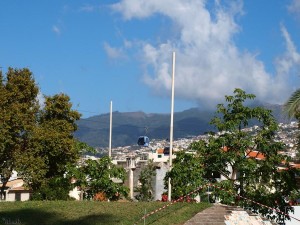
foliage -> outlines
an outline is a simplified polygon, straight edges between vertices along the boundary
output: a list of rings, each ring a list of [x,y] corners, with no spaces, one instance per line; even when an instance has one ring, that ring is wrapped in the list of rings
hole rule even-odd
[[[3,182],[2,191],[4,190],[7,181],[10,177],[13,170],[17,171],[19,176],[23,178],[27,184],[33,191],[38,193],[48,185],[49,189],[53,183],[53,179],[61,178],[66,171],[67,165],[77,162],[79,153],[75,147],[73,134],[77,128],[76,121],[80,118],[80,114],[72,108],[69,96],[62,94],[57,94],[53,96],[44,96],[45,103],[43,107],[39,104],[38,99],[39,88],[36,84],[31,72],[27,69],[15,69],[9,68],[5,77],[0,74],[1,80],[0,93],[0,174]]]
[[[224,181],[219,185],[225,185],[226,189],[231,192],[234,197],[240,195],[264,204],[282,211],[287,204],[284,200],[285,197],[290,195],[292,191],[296,189],[296,185],[295,178],[297,171],[289,166],[289,158],[277,153],[283,148],[283,144],[274,140],[274,135],[278,128],[278,126],[270,110],[259,107],[251,108],[244,105],[244,102],[249,99],[253,99],[255,96],[251,94],[246,94],[242,89],[236,89],[233,96],[225,96],[228,105],[218,104],[216,115],[211,122],[219,131],[218,135],[211,135],[207,143],[202,141],[191,144],[191,148],[198,151],[198,154],[203,155],[201,163],[204,167],[206,176],[214,172],[221,175],[228,181]],[[242,201],[238,203],[250,208],[254,211],[271,217],[271,211],[252,202],[246,201]],[[260,160],[248,156],[253,150],[263,154],[264,159]],[[247,130],[248,123],[253,120],[257,122],[258,126],[254,132]],[[232,197],[218,194],[222,201],[227,203],[233,201]],[[281,220],[283,216],[278,214],[276,219]],[[279,171],[278,165],[287,169]]]
[[[51,184],[50,180],[54,178],[61,177],[63,176],[67,169],[67,164],[75,164],[79,157],[79,152],[75,147],[73,134],[77,128],[75,122],[81,116],[78,112],[71,109],[72,105],[68,96],[64,94],[59,94],[52,97],[45,96],[45,107],[40,112],[38,118],[38,124],[35,128],[31,141],[31,150],[21,155],[23,156],[17,160],[18,164],[16,168],[19,173],[34,191],[39,192],[45,189],[48,184]]]
[[[152,201],[154,197],[153,196],[153,191],[152,182],[153,178],[156,174],[156,168],[153,162],[153,160],[151,161],[149,161],[147,165],[143,168],[140,174],[139,179],[140,184],[137,188],[136,186],[134,191],[140,193],[134,197],[140,201]]]
[[[298,112],[299,114],[300,108],[300,89],[298,89],[294,92],[293,92],[289,99],[288,99],[284,105],[284,110],[290,118],[295,117]]]
[[[73,185],[80,187],[84,192],[84,199],[93,199],[96,194],[100,192],[105,193],[106,198],[112,201],[118,200],[122,196],[127,197],[128,193],[128,188],[122,185],[125,179],[126,173],[124,168],[118,167],[112,163],[110,157],[104,157],[97,160],[93,160],[89,159],[84,162],[82,166],[73,168],[69,171],[68,176],[73,178],[77,181]],[[115,180],[121,181],[121,183],[115,182]]]
[[[300,130],[300,89],[297,89],[290,97],[286,102],[283,109],[286,114],[287,114],[289,118],[296,118],[298,122],[298,130]],[[300,134],[298,134],[297,141],[297,151],[296,156],[299,161],[300,157]]]
[[[87,153],[95,154],[97,153],[96,149],[86,143],[82,142],[77,139],[75,139],[75,146],[74,146],[80,154],[80,155],[89,154]]]
[[[37,99],[38,89],[35,83],[31,72],[27,69],[15,69],[9,68],[5,78],[0,71],[0,77],[1,81],[0,88],[0,172],[1,180],[3,183],[1,192],[3,192],[6,184],[17,164],[17,159],[31,150],[30,143],[31,138],[33,135],[36,124],[36,116],[39,107]]]
[[[93,199],[97,201],[106,201],[109,199],[106,198],[106,194],[103,192],[98,192],[100,193],[96,193]]]
[[[69,194],[69,191],[72,187],[69,179],[67,179],[63,177],[54,177],[46,180],[39,188],[39,189],[32,193],[31,200],[71,200],[71,199],[68,194]]]
[[[184,196],[198,188],[198,187],[204,183],[204,177],[203,179],[204,171],[203,166],[198,162],[201,161],[202,155],[197,154],[185,153],[184,151],[176,152],[176,157],[173,161],[173,166],[171,171],[167,172],[164,179],[165,189],[168,189],[168,181],[171,177],[171,193],[172,199],[176,200],[183,196]],[[194,193],[191,197],[195,197]]]

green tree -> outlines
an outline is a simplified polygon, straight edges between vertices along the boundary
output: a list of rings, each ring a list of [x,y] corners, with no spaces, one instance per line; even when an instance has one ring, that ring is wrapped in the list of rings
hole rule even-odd
[[[300,130],[300,89],[299,89],[295,91],[286,102],[284,105],[283,110],[288,116],[289,118],[293,118],[294,116],[298,122],[298,130]],[[297,152],[296,156],[299,161],[300,157],[300,134],[298,134],[297,141]]]
[[[173,166],[171,171],[167,172],[164,179],[165,189],[168,189],[168,181],[171,177],[171,187],[172,199],[176,200],[183,196],[188,194],[196,189],[204,183],[204,171],[201,161],[202,155],[197,154],[185,153],[184,151],[176,152],[176,157],[173,161]],[[195,197],[199,193],[195,193],[189,197]]]
[[[22,69],[15,69],[9,68],[5,76],[0,71],[0,77],[1,81],[0,88],[0,173],[2,184],[0,195],[4,194],[5,187],[14,169],[26,181],[27,185],[35,191],[50,184],[52,185],[62,178],[66,170],[67,164],[78,162],[77,161],[79,154],[75,147],[73,134],[77,127],[75,122],[80,118],[80,114],[76,111],[71,109],[72,105],[68,96],[64,94],[60,94],[52,96],[45,96],[45,105],[42,109],[38,101],[39,89],[30,70],[26,68]]]
[[[67,165],[77,163],[80,155],[79,149],[76,146],[76,141],[73,135],[77,128],[76,121],[80,118],[80,114],[76,111],[72,109],[72,105],[68,96],[64,94],[59,94],[52,96],[45,96],[45,105],[38,115],[38,123],[33,132],[31,144],[30,143],[31,150],[23,154],[21,158],[18,158],[18,163],[17,170],[23,177],[28,184],[35,192],[39,192],[39,189],[45,189],[49,184],[53,190],[53,180],[57,181],[67,172]],[[57,188],[60,188],[58,184]],[[49,198],[46,195],[45,198]]]
[[[112,163],[110,157],[103,157],[97,160],[88,159],[79,167],[73,167],[68,174],[69,177],[74,179],[77,181],[73,184],[83,190],[83,194],[85,199],[93,199],[97,193],[104,193],[107,199],[112,200],[112,201],[117,200],[122,196],[128,197],[128,188],[123,185],[123,183],[126,177],[126,172],[124,168],[118,167]]]
[[[291,194],[296,188],[295,176],[297,171],[289,166],[289,158],[277,153],[283,148],[283,144],[274,140],[274,135],[278,128],[277,123],[269,110],[259,107],[250,108],[244,105],[245,101],[256,98],[251,94],[246,94],[242,89],[235,89],[234,96],[224,96],[228,105],[220,104],[217,107],[216,115],[211,122],[220,133],[211,135],[207,143],[200,142],[191,144],[191,148],[197,150],[199,154],[203,155],[202,160],[206,174],[217,173],[221,174],[227,180],[217,184],[227,189],[228,193],[232,193],[229,199],[227,194],[218,193],[223,202],[227,203],[233,200],[232,196],[240,195],[279,210],[289,212],[291,209],[285,201],[285,198]],[[254,211],[270,217],[272,217],[273,211],[249,201],[236,202],[250,208]],[[259,160],[248,156],[253,150],[263,154],[263,159]],[[247,128],[251,122],[258,124],[257,129],[252,132]],[[277,213],[277,219],[282,220],[284,216]],[[283,166],[287,170],[278,170],[279,166]]]
[[[97,153],[96,149],[84,142],[79,141],[78,139],[75,139],[75,149],[77,149],[77,150],[81,155],[88,154],[93,154],[93,155]]]
[[[140,185],[136,187],[134,191],[140,193],[134,197],[140,201],[152,201],[154,197],[153,194],[153,189],[152,182],[153,178],[156,174],[156,167],[153,162],[153,160],[151,161],[149,161],[147,165],[143,168],[139,176],[139,179]]]
[[[73,187],[70,181],[67,177],[59,176],[55,177],[49,178],[48,179],[43,181],[39,187],[38,190],[36,190],[32,193],[31,200],[71,200],[73,199],[69,196],[69,192]]]
[[[25,153],[31,150],[30,145],[31,139],[33,135],[35,127],[37,123],[36,116],[38,112],[39,106],[37,99],[37,97],[39,90],[30,71],[26,68],[22,69],[15,69],[9,68],[5,77],[0,73],[1,84],[0,87],[0,174],[2,183],[1,194],[3,194],[7,181],[11,176],[12,172],[18,165],[18,159]]]
[[[295,117],[299,114],[300,108],[300,89],[298,89],[294,92],[293,92],[289,99],[288,99],[284,105],[284,110],[290,118]]]

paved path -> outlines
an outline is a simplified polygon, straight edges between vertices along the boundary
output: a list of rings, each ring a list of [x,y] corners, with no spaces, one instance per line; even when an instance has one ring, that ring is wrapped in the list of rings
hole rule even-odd
[[[192,218],[185,223],[184,225],[225,225],[225,217],[223,216],[230,214],[232,211],[232,207],[231,209],[227,206],[219,205],[215,205],[202,211],[197,214]]]
[[[249,217],[248,213],[241,208],[233,207],[224,205],[216,204],[211,207],[204,210],[195,215],[194,217],[187,221],[184,225],[226,225],[225,221],[228,216],[233,214],[237,216],[237,217],[242,215],[242,219],[239,220],[241,221],[245,221],[240,224],[271,224],[270,222],[266,221],[266,223],[258,223],[258,221],[254,217],[249,220],[245,217]],[[233,221],[231,222],[227,221],[227,224],[238,224]],[[236,218],[235,221],[237,220]]]

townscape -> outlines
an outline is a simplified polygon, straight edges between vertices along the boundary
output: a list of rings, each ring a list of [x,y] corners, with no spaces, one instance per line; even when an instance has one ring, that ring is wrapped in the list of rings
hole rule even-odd
[[[158,149],[162,149],[169,146],[169,140],[156,140],[154,139],[150,141],[150,147],[144,148],[140,147],[136,145],[132,146],[126,146],[114,148],[112,150],[112,156],[114,160],[125,160],[128,156],[133,157],[138,157],[142,159],[147,159],[147,155],[153,151],[155,151]],[[285,143],[285,148],[280,153],[290,157],[295,160],[297,149],[296,145],[297,143],[297,137],[299,134],[297,121],[293,121],[287,124],[279,123],[279,129],[275,136],[275,140]],[[178,139],[173,141],[173,147],[175,152],[181,150],[187,151],[191,143],[200,140],[207,140],[209,136],[208,134],[204,135],[201,135],[193,137],[185,138]],[[108,149],[97,149],[98,152],[104,154],[108,154]],[[245,128],[245,130],[251,132],[255,132],[256,126],[252,126],[254,127]],[[221,133],[216,133],[217,135]]]
[[[212,0],[115,0],[101,1],[85,0],[69,1],[53,0],[49,1],[0,1],[0,26],[1,30],[0,53],[0,224],[45,225],[151,225],[271,225],[295,225],[300,223],[300,87],[299,70],[300,66],[299,37],[300,0],[274,0],[270,1],[252,0]]]

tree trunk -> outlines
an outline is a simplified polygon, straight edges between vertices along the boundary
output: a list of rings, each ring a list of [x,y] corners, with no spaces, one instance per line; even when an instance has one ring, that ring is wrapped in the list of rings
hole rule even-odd
[[[8,182],[9,178],[6,178],[2,179],[2,186],[0,190],[0,195],[1,199],[0,200],[2,200],[5,193],[5,189]]]

